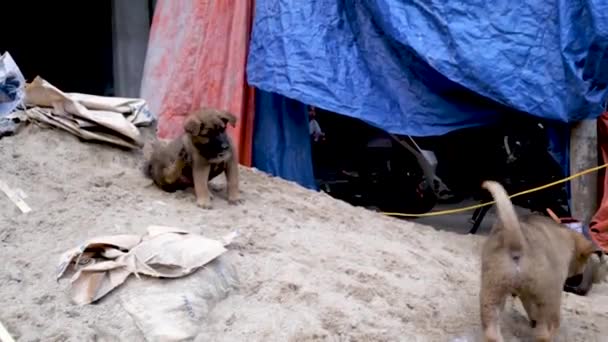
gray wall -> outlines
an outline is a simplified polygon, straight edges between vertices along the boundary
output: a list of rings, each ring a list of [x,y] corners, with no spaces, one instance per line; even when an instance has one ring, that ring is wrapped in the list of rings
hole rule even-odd
[[[147,0],[112,0],[113,55],[114,95],[121,97],[140,97],[140,90],[149,34],[150,28],[150,2]],[[155,4],[156,0],[151,3]]]

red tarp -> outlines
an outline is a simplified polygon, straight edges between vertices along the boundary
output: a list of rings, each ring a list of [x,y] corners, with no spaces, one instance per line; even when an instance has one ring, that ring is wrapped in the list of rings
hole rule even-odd
[[[227,110],[236,115],[239,121],[235,129],[229,129],[238,150],[239,161],[246,166],[251,166],[252,136],[253,132],[254,96],[253,88],[247,85],[245,72],[253,12],[253,0],[192,0],[186,1],[158,0],[151,29],[142,84],[142,97],[147,100],[151,110],[158,115],[158,137],[168,139],[176,137],[183,132],[182,124],[185,113],[204,106]]]
[[[602,169],[598,175],[598,190],[602,197],[599,208],[592,220],[590,224],[590,232],[595,243],[605,251],[608,252],[608,178],[605,169]],[[598,134],[597,142],[601,153],[603,163],[608,162],[608,112],[603,113],[597,120]]]

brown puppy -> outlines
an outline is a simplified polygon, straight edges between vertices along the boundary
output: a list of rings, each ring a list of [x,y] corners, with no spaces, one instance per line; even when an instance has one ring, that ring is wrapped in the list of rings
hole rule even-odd
[[[480,304],[480,312],[485,341],[503,341],[499,325],[499,317],[504,307],[506,298],[511,295],[519,297],[534,328],[536,341],[552,341],[557,332],[560,324],[560,314],[562,289],[567,278],[584,272],[585,266],[594,249],[592,244],[584,236],[561,225],[546,217],[532,214],[520,220],[504,188],[498,182],[486,181],[482,186],[490,192],[495,200],[499,219],[483,246],[482,257]]]
[[[203,108],[188,114],[184,122],[184,134],[178,138],[168,143],[156,142],[146,167],[146,171],[149,177],[153,179],[155,184],[165,191],[174,191],[194,185],[197,204],[203,208],[211,208],[211,196],[207,182],[222,173],[226,175],[227,183],[228,201],[232,204],[239,203],[238,174],[238,163],[233,144],[226,130],[228,124],[235,125],[237,120],[235,116],[226,111],[209,108]]]

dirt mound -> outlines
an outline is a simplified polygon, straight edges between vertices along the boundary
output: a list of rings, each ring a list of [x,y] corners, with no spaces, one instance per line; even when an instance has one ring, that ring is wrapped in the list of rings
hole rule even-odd
[[[164,193],[152,186],[141,174],[141,154],[81,142],[65,133],[34,128],[0,141],[0,167],[2,178],[10,187],[22,189],[28,196],[26,200],[33,210],[23,215],[4,195],[0,195],[0,256],[4,266],[0,278],[0,319],[19,341],[85,341],[106,336],[111,340],[143,341],[142,334],[116,298],[135,278],[94,305],[78,307],[71,304],[67,295],[68,281],[56,282],[54,276],[59,254],[88,238],[98,235],[143,232],[149,224],[178,226],[216,239],[238,228],[241,235],[228,253],[236,267],[241,284],[238,290],[217,305],[201,323],[200,341],[446,341],[460,337],[472,342],[479,329],[477,289],[479,283],[478,258],[481,238],[437,231],[430,227],[382,216],[249,169],[242,169],[241,189],[245,204],[229,207],[221,192],[216,193],[213,210],[204,211],[195,206],[192,192]],[[608,289],[604,284],[584,298],[564,293],[563,323],[560,341],[592,341],[608,334]],[[530,331],[519,304],[508,303],[503,331],[506,337],[530,338]],[[223,189],[223,178],[216,183]]]

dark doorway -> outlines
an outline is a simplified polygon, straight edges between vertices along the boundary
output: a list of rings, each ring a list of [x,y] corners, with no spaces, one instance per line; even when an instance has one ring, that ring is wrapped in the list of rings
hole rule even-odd
[[[111,1],[42,1],[22,0],[20,1],[7,1],[3,6],[3,31],[0,40],[0,54],[9,51],[29,83],[37,74],[65,92],[77,92],[101,95],[113,95],[112,38]]]

